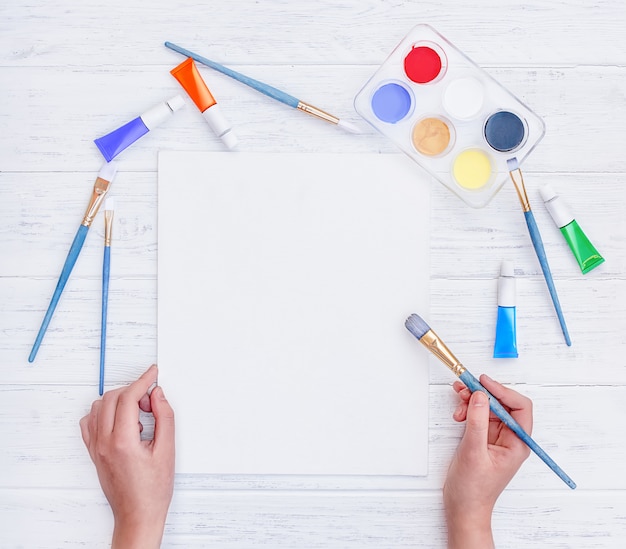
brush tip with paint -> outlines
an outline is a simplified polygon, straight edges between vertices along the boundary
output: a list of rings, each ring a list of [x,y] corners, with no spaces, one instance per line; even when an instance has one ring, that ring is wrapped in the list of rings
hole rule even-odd
[[[514,158],[507,159],[507,166],[509,171],[513,171],[519,169],[519,163],[516,157],[512,157]]]
[[[405,326],[418,340],[422,338],[430,329],[429,325],[417,314],[411,314],[405,322]]]

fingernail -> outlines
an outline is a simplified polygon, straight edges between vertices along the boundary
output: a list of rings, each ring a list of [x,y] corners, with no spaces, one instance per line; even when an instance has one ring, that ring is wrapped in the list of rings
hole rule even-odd
[[[457,415],[461,413],[463,406],[463,404],[461,403],[459,403],[456,408],[454,414],[455,415]]]
[[[489,375],[483,374],[484,379],[486,379],[486,380],[491,382],[494,380],[488,376]]]
[[[151,396],[152,393],[157,386],[157,381],[153,382],[151,386],[148,388],[147,392],[148,396]]]
[[[488,404],[488,398],[486,394],[482,391],[476,391],[473,396],[472,402],[475,407],[482,407]]]
[[[164,393],[164,392],[161,386],[159,386],[156,388],[157,392],[157,398],[159,398],[161,400],[166,400]]]

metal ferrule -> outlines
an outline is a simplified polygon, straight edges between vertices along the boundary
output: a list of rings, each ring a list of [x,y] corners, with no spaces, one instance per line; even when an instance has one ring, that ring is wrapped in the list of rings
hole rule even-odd
[[[95,182],[93,192],[87,209],[83,218],[82,225],[90,227],[109,188],[111,182],[98,177]]]
[[[522,173],[519,168],[509,172],[511,178],[515,186],[516,191],[524,212],[530,211],[531,208],[527,194]]]
[[[431,329],[425,333],[419,341],[432,353],[438,358],[457,376],[461,376],[466,369],[458,360],[454,355],[438,337],[436,333]]]
[[[302,111],[313,116],[332,123],[337,125],[339,122],[339,118],[336,117],[314,106],[301,101],[297,104],[297,109]]]
[[[110,247],[111,245],[112,229],[114,213],[114,210],[105,210],[104,214],[105,218],[105,230],[104,235],[105,239],[104,241],[104,245]]]

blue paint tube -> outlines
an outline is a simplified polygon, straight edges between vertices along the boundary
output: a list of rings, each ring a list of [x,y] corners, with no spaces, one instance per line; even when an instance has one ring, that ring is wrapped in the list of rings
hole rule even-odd
[[[179,95],[157,105],[136,118],[104,136],[93,141],[108,162],[118,155],[141,137],[162,123],[172,114],[181,108],[184,104],[184,99]]]
[[[494,358],[518,358],[516,334],[516,293],[513,262],[509,261],[503,261],[501,267],[501,272],[498,281],[498,310],[495,341],[493,355]]]

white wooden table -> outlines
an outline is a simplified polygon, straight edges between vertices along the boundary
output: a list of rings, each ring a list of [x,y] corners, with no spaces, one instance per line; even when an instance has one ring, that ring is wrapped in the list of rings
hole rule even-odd
[[[398,155],[393,145],[365,125],[352,110],[353,96],[400,39],[416,24],[427,21],[545,118],[548,134],[524,165],[527,183],[574,344],[565,347],[512,185],[505,187],[488,207],[477,211],[466,206],[416,167],[416,184],[432,184],[431,299],[430,322],[474,373],[485,372],[535,399],[535,437],[580,485],[573,493],[533,455],[500,499],[493,520],[498,547],[623,547],[626,534],[625,420],[626,374],[625,232],[626,8],[621,0],[424,2],[370,0],[343,2],[221,0],[208,3],[156,0],[132,7],[127,0],[13,1],[0,6],[0,453],[0,547],[106,547],[112,527],[111,515],[79,433],[78,421],[97,394],[102,218],[96,220],[34,365],[26,361],[102,159],[92,140],[180,90],[168,71],[182,60],[162,45],[168,39],[261,79],[362,126],[364,135],[352,136],[277,103],[221,75],[201,70],[238,131],[242,151],[375,152]],[[397,548],[446,546],[440,491],[448,463],[463,430],[450,419],[455,403],[449,372],[431,362],[429,474],[424,478],[186,476],[178,478],[163,545],[169,547]],[[120,157],[121,170],[115,182],[116,216],[109,318],[108,386],[129,382],[156,358],[156,162],[158,150],[223,150],[190,104],[163,127],[142,139]],[[541,202],[536,189],[549,182],[565,197],[586,232],[608,261],[584,277]],[[497,268],[504,257],[516,262],[520,358],[513,361],[492,360]]]

